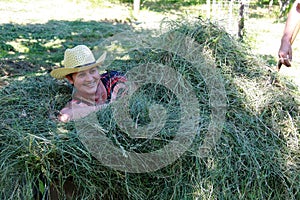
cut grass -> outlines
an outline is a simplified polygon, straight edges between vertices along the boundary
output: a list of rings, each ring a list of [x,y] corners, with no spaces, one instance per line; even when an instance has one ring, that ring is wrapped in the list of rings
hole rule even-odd
[[[189,64],[179,56],[157,51],[152,52],[145,48],[128,55],[129,60],[119,60],[113,63],[111,67],[127,71],[138,64],[152,62],[165,64],[169,62],[192,83],[201,106],[201,123],[200,136],[195,141],[195,148],[187,152],[175,162],[155,172],[135,174],[114,170],[101,164],[82,143],[73,123],[62,124],[52,119],[71,97],[71,87],[63,82],[52,79],[47,72],[55,65],[59,64],[62,59],[65,48],[83,43],[92,48],[98,45],[105,38],[126,29],[132,29],[129,25],[111,23],[106,21],[67,20],[59,21],[55,19],[44,24],[3,24],[1,39],[1,74],[8,83],[0,88],[0,109],[4,111],[0,115],[0,199],[31,199],[35,193],[40,192],[42,196],[48,196],[50,184],[54,184],[64,197],[65,195],[61,186],[71,180],[76,186],[78,199],[239,199],[300,199],[299,142],[299,94],[291,82],[261,67],[266,60],[259,62],[249,51],[249,45],[237,42],[220,28],[212,24],[199,21],[195,24],[185,23],[172,23],[168,26],[194,38],[206,49],[210,49],[213,59],[224,79],[227,98],[227,106],[226,121],[220,139],[208,158],[200,158],[194,154],[206,133],[210,115],[207,87],[200,74],[190,68]],[[165,143],[140,139],[133,140],[119,130],[109,108],[98,114],[103,127],[109,131],[108,135],[118,148],[120,144],[127,150],[133,149],[138,152],[151,151],[162,147]],[[148,111],[150,103],[162,100],[173,120],[178,120],[178,115],[172,115],[172,110],[179,111],[176,103],[167,105],[169,100],[164,97],[165,92],[163,88],[152,94],[146,87],[134,97],[132,104],[132,117],[142,125],[149,123]],[[271,85],[269,79],[280,81]],[[173,139],[162,134],[161,139]],[[273,56],[269,62],[276,63]],[[113,135],[118,135],[118,144]]]
[[[81,142],[73,122],[62,124],[52,119],[71,97],[71,88],[63,82],[52,79],[48,73],[32,74],[23,79],[11,78],[10,84],[0,89],[0,109],[5,111],[0,116],[0,147],[1,151],[0,164],[0,199],[32,199],[35,190],[46,196],[51,183],[60,182],[56,186],[61,192],[63,183],[71,178],[76,187],[77,199],[197,199],[300,199],[299,142],[293,145],[290,140],[291,136],[299,141],[299,107],[298,92],[288,81],[278,76],[274,77],[281,82],[279,86],[268,81],[272,75],[267,69],[259,67],[257,58],[250,53],[247,45],[238,42],[223,30],[213,24],[199,20],[194,23],[184,22],[180,23],[172,22],[169,27],[195,39],[205,50],[210,50],[210,54],[223,78],[227,99],[226,121],[220,138],[208,157],[200,158],[195,154],[195,149],[191,149],[170,165],[153,172],[136,174],[115,170],[100,163]],[[194,70],[188,62],[177,55],[155,50],[140,49],[128,55],[129,60],[116,60],[111,67],[126,72],[138,64],[154,62],[160,64],[168,64],[181,73],[191,82],[201,106],[200,113],[204,118],[199,129],[199,138],[194,145],[198,147],[206,133],[210,112],[208,91],[202,76]],[[179,109],[175,98],[175,104],[170,104],[170,99],[164,97],[166,91],[162,88],[153,93],[145,87],[135,97],[132,102],[133,118],[137,120],[137,115],[143,116],[139,123],[149,123],[148,113],[149,101],[167,102],[165,106],[168,110]],[[163,143],[144,143],[145,140],[130,140],[118,127],[110,115],[112,110],[108,107],[97,115],[104,129],[109,130],[108,137],[115,135],[121,145],[128,149],[144,144],[137,152],[152,150]],[[176,112],[167,114],[178,122]],[[158,135],[164,139],[164,135]]]

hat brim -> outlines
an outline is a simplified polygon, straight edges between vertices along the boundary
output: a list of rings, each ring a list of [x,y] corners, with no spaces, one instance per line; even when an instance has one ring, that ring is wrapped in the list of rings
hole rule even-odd
[[[55,78],[59,79],[63,79],[64,78],[68,75],[70,74],[79,72],[87,70],[99,66],[97,67],[101,67],[101,65],[104,61],[106,56],[106,52],[104,52],[96,62],[90,65],[80,67],[72,68],[58,68],[51,71],[50,75]]]

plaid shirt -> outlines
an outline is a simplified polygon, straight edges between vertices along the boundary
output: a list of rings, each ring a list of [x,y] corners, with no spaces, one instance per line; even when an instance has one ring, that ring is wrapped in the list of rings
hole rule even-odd
[[[100,79],[104,86],[106,90],[107,94],[107,98],[106,103],[109,103],[111,99],[112,95],[114,91],[115,86],[119,83],[125,83],[127,80],[125,76],[125,75],[120,72],[116,71],[110,71],[100,75]],[[93,105],[98,103],[98,100],[95,100],[95,102],[91,102],[83,99],[79,97],[76,97],[76,93],[73,97],[73,99],[68,103],[66,107],[70,107],[72,103],[76,103],[78,104],[83,103],[89,105]]]
[[[123,83],[127,81],[126,77],[121,73],[116,71],[112,71],[102,74],[100,79],[104,85],[106,89],[107,93],[107,101],[109,102],[115,86],[116,86],[117,83],[123,82]]]

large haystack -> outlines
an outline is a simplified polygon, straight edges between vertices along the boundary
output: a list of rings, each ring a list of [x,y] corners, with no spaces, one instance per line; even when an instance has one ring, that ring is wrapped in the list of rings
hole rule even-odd
[[[63,124],[53,119],[57,112],[71,97],[71,87],[65,83],[53,79],[47,74],[32,74],[22,79],[12,79],[10,84],[0,89],[0,147],[1,151],[0,184],[1,199],[31,199],[34,195],[47,196],[54,187],[64,196],[66,195],[62,186],[75,188],[77,199],[180,199],[300,199],[300,190],[299,107],[299,93],[292,83],[267,69],[250,51],[246,44],[237,41],[218,26],[200,20],[193,23],[169,23],[169,30],[156,39],[166,43],[161,46],[169,45],[168,40],[174,32],[193,40],[196,46],[181,47],[177,52],[175,47],[170,53],[164,48],[137,48],[110,64],[110,68],[130,72],[136,66],[169,66],[181,75],[175,81],[179,82],[179,78],[187,80],[185,95],[196,99],[197,110],[199,117],[196,132],[189,148],[175,160],[160,168],[139,173],[126,172],[126,168],[114,168],[101,163],[82,142],[75,122]],[[195,122],[187,120],[182,121],[183,114],[180,100],[174,91],[156,80],[140,86],[129,101],[129,114],[137,126],[148,126],[157,114],[167,122],[156,135],[131,136],[122,129],[115,119],[112,105],[96,115],[101,127],[97,125],[97,130],[106,136],[114,146],[124,152],[149,153],[160,149],[171,143],[176,137],[181,126],[193,126]],[[209,126],[214,114],[213,108],[222,108],[211,104],[214,88],[221,89],[226,93],[219,93],[221,99],[215,98],[213,102],[224,101],[226,110],[222,126],[215,129],[223,131],[212,141],[205,140],[211,134]],[[197,61],[202,60],[202,65],[196,65],[190,60],[195,58],[194,54],[183,55],[182,48],[187,51],[194,47],[199,53]],[[202,68],[212,67],[217,77],[211,77]],[[207,152],[200,148],[208,141]],[[208,85],[215,82],[215,78],[219,79],[218,85]],[[151,110],[153,105],[157,105],[156,110]],[[137,167],[141,163],[134,163]]]

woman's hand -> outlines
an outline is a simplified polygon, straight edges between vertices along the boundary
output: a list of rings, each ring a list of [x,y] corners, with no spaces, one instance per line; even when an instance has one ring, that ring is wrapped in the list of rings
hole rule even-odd
[[[122,83],[118,83],[117,86],[116,84],[113,90],[113,92],[111,96],[111,102],[115,101],[119,98],[121,98],[127,93],[128,87],[127,88],[126,84]]]

